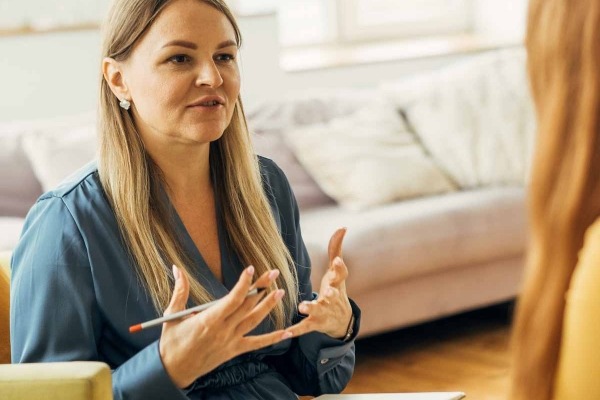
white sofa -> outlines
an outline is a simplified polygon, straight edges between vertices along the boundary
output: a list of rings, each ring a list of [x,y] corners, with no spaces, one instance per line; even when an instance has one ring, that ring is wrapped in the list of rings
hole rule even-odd
[[[361,337],[367,336],[511,299],[517,294],[522,271],[525,240],[524,184],[533,127],[525,80],[523,53],[520,49],[509,52],[487,54],[446,69],[396,82],[383,83],[379,88],[312,91],[287,96],[251,107],[247,113],[257,152],[275,160],[287,174],[300,204],[303,235],[313,263],[313,281],[316,286],[326,268],[328,238],[337,227],[348,226],[343,255],[349,268],[348,291],[363,310]],[[343,118],[353,118],[374,98],[398,111],[423,153],[450,183],[439,187],[432,194],[427,186],[421,196],[414,191],[390,191],[388,182],[378,183],[387,196],[398,195],[397,199],[381,199],[367,192],[366,203],[345,203],[335,188],[326,194],[316,181],[327,183],[320,174],[326,165],[309,166],[297,151],[297,143],[291,145],[290,138],[316,126],[320,135],[330,128],[345,133]],[[74,147],[93,156],[93,139],[77,140],[86,136],[93,125],[93,116],[84,116],[47,124],[11,124],[0,127],[0,135],[5,146],[0,147],[0,251],[10,251],[16,243],[25,213],[45,187],[51,186],[62,172],[60,167]],[[405,176],[402,169],[385,178]],[[343,189],[358,196],[355,185]],[[492,88],[487,83],[505,74]],[[436,137],[436,129],[445,130],[445,137]],[[514,139],[506,146],[506,135]],[[379,169],[387,167],[385,162],[377,165]],[[377,121],[368,120],[376,127]]]

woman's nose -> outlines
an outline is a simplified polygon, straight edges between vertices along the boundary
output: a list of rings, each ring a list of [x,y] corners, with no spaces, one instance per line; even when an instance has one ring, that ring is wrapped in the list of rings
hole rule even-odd
[[[209,86],[214,88],[218,87],[222,85],[223,81],[221,74],[214,62],[212,60],[204,62],[199,65],[197,78],[195,82],[196,86]]]

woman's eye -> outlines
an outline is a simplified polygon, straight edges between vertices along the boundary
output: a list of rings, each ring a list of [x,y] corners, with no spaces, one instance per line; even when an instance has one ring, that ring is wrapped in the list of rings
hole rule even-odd
[[[170,58],[167,60],[175,64],[182,64],[190,61],[190,57],[186,56],[187,55],[179,54],[181,55],[176,55]]]
[[[235,56],[231,54],[221,54],[217,56],[217,60],[219,61],[228,62],[233,61],[235,58]]]

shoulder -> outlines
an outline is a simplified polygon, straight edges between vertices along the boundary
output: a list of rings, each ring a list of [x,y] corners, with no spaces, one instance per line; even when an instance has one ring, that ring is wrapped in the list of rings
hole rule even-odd
[[[284,186],[289,190],[289,183],[284,173],[278,165],[272,160],[268,158],[262,156],[258,156],[259,168],[264,181],[276,186]]]
[[[597,218],[587,229],[584,236],[584,240],[582,249],[580,250],[579,257],[580,262],[585,259],[594,258],[597,260],[600,260],[600,218]]]
[[[81,190],[83,186],[90,188],[96,189],[101,187],[98,175],[98,170],[96,161],[92,161],[73,173],[62,181],[56,188],[45,193],[40,197],[38,201],[44,200],[50,198],[69,198],[74,191]]]
[[[580,252],[579,256],[580,260],[593,258],[596,262],[600,260],[600,218],[597,218],[588,228],[585,233],[583,247]]]
[[[271,204],[277,207],[280,211],[293,212],[297,207],[296,201],[291,187],[285,174],[277,164],[272,160],[266,157],[258,156],[258,160],[261,174],[263,187]]]
[[[600,246],[600,218],[597,218],[588,228],[585,235],[586,241],[587,242],[592,242],[589,244],[593,244],[597,246]]]
[[[47,192],[40,196],[26,217],[25,228],[32,225],[35,222],[39,223],[43,221],[51,224],[53,220],[58,227],[61,220],[63,224],[67,219],[75,223],[82,215],[87,215],[91,217],[98,214],[104,208],[109,207],[107,202],[99,179],[97,165],[95,162],[91,162],[72,174],[54,189]]]
[[[35,207],[45,203],[61,203],[74,213],[81,210],[90,210],[95,207],[105,208],[108,204],[99,178],[97,163],[94,161],[87,164],[63,180],[56,188],[45,193],[37,200]]]
[[[586,230],[583,246],[579,252],[577,264],[573,274],[569,291],[569,296],[580,299],[585,298],[587,303],[591,299],[595,299],[594,302],[600,305],[600,292],[597,290],[600,283],[600,269],[597,267],[600,262],[600,219],[598,219]]]
[[[27,265],[32,268],[36,266],[44,267],[51,262],[58,264],[63,260],[82,260],[86,258],[85,241],[81,226],[88,226],[85,221],[93,221],[96,217],[95,193],[100,187],[95,164],[88,164],[66,179],[56,188],[43,194],[37,201],[27,214],[19,242],[15,248],[12,259],[12,265],[16,268],[20,265]],[[44,258],[43,262],[35,258]]]

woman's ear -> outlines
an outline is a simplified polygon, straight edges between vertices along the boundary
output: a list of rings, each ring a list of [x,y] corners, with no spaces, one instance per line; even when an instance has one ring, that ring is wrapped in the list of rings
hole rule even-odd
[[[118,99],[123,100],[131,100],[130,94],[124,78],[123,73],[122,64],[118,62],[112,58],[107,57],[102,60],[102,69],[104,78],[110,87],[113,93]]]

